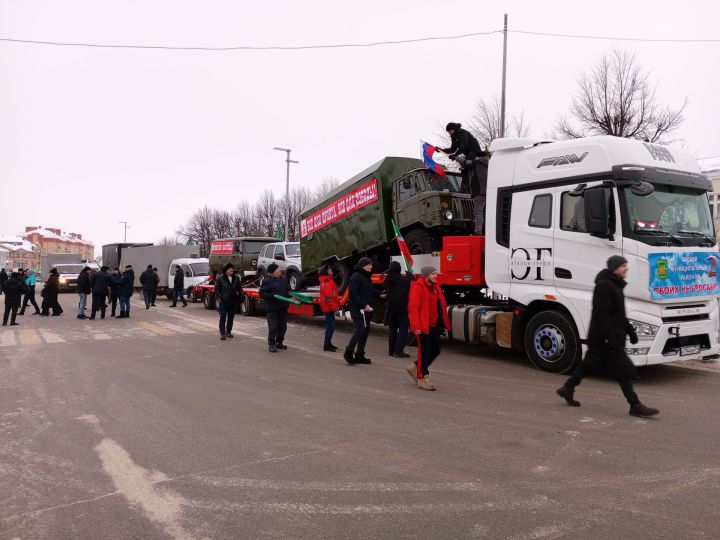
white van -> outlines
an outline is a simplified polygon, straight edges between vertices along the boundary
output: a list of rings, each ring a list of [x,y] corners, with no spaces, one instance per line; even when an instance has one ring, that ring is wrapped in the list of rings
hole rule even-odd
[[[183,258],[173,259],[170,264],[168,270],[168,291],[172,292],[176,268],[174,267],[179,264],[185,275],[184,283],[185,294],[190,295],[194,286],[204,282],[209,278],[209,259],[205,258],[195,258]]]

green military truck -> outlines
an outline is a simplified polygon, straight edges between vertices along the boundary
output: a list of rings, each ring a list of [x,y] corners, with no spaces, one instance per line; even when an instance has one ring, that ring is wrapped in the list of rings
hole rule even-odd
[[[428,253],[441,249],[442,236],[471,234],[473,219],[473,202],[468,194],[460,193],[460,175],[450,172],[443,176],[428,170],[421,160],[401,157],[386,157],[341,185],[303,210],[300,216],[300,242],[302,258],[302,271],[307,283],[312,283],[319,267],[327,262],[333,264],[338,268],[337,277],[341,291],[345,288],[353,267],[362,255],[373,259],[374,271],[385,271],[392,257],[400,253],[390,219],[395,220],[412,253]]]

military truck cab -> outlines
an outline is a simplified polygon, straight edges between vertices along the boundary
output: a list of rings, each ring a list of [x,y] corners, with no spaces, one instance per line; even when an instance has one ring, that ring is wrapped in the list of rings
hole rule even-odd
[[[461,178],[459,174],[448,172],[443,176],[424,168],[410,171],[404,174],[393,183],[393,215],[398,226],[402,231],[411,253],[418,254],[441,250],[443,236],[468,234],[472,232],[473,214],[473,202],[468,194],[461,193]]]

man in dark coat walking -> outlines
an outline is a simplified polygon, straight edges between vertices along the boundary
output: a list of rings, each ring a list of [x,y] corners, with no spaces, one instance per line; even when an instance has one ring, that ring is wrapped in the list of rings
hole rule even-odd
[[[593,372],[609,376],[617,380],[630,407],[629,414],[634,416],[647,417],[658,414],[659,410],[643,405],[633,389],[632,379],[636,374],[636,368],[625,352],[626,335],[630,337],[630,344],[638,343],[638,337],[634,328],[626,318],[623,288],[627,285],[625,279],[628,272],[627,260],[623,256],[615,255],[608,259],[606,268],[596,276],[593,294],[591,320],[588,335],[588,351],[582,363],[562,387],[555,391],[572,406],[579,407],[581,403],[574,399],[574,390],[588,373]]]
[[[115,317],[118,299],[118,294],[120,282],[122,277],[120,273],[119,268],[116,267],[112,269],[111,278],[110,294],[111,312],[111,317]]]
[[[2,286],[9,278],[9,277],[4,267],[3,269],[0,269],[0,295],[2,295]]]
[[[275,353],[278,349],[283,350],[288,348],[284,343],[284,339],[287,328],[287,312],[290,304],[285,301],[276,298],[275,295],[288,298],[289,292],[289,285],[287,279],[282,275],[282,271],[278,265],[271,262],[267,269],[268,275],[263,279],[260,291],[261,298],[265,301],[268,329],[268,351]]]
[[[234,267],[230,262],[224,265],[222,275],[219,275],[216,282],[215,295],[218,302],[220,339],[233,338],[232,330],[234,317],[239,308],[240,304],[244,299],[244,294],[239,277],[234,274]]]
[[[350,278],[348,287],[349,293],[349,306],[354,328],[352,335],[344,353],[344,359],[349,365],[362,364],[370,364],[371,360],[365,357],[365,347],[369,334],[373,311],[371,304],[378,295],[371,281],[372,261],[369,257],[362,257],[354,268],[354,272]]]
[[[85,266],[78,276],[77,283],[77,292],[79,296],[79,300],[77,318],[80,319],[86,319],[85,311],[88,297],[92,293],[90,284],[91,274],[91,267]]]
[[[481,235],[484,231],[484,217],[487,187],[487,180],[489,161],[489,154],[482,151],[477,139],[468,131],[462,128],[460,123],[451,122],[446,125],[446,130],[451,137],[451,147],[440,150],[448,155],[452,159],[456,160],[460,155],[464,156],[462,164],[463,191],[471,195],[474,205],[474,234]]]
[[[2,326],[7,326],[9,316],[10,318],[10,326],[19,325],[16,321],[17,313],[21,303],[23,288],[17,273],[13,272],[10,277],[0,284],[0,292],[2,292],[6,295],[5,300],[3,319]]]
[[[141,274],[139,280],[142,287],[143,299],[147,310],[149,309],[152,303],[153,295],[157,289],[157,286],[159,282],[159,276],[153,272],[153,267],[150,263],[145,270]]]
[[[185,275],[180,265],[176,264],[175,267],[173,301],[170,307],[176,307],[178,299],[182,301],[183,307],[187,307],[187,303],[184,297],[184,279]]]
[[[110,267],[104,266],[92,276],[90,282],[92,293],[92,309],[90,319],[94,320],[97,311],[100,311],[100,318],[104,320],[106,309],[106,301],[108,293],[113,283],[113,278],[107,272]]]
[[[394,261],[390,263],[388,271],[383,283],[383,287],[387,293],[386,310],[386,316],[389,332],[388,355],[400,358],[409,358],[410,354],[403,352],[408,340],[409,323],[408,312],[408,306],[410,286],[414,278],[412,273],[401,275],[401,266],[399,262]]]
[[[130,298],[133,294],[134,290],[134,280],[135,278],[134,271],[131,265],[127,265],[122,275],[118,280],[118,296],[120,307],[120,315],[116,318],[129,318],[130,306]]]
[[[48,316],[51,309],[52,309],[52,316],[59,316],[64,312],[58,301],[59,287],[59,275],[57,269],[54,268],[49,271],[49,276],[41,293],[43,299],[41,307],[41,316]]]

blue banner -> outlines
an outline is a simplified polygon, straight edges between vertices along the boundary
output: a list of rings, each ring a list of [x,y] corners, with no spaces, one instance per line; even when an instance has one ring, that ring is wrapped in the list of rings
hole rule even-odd
[[[650,281],[649,286],[652,300],[658,300],[713,295],[718,294],[719,281],[718,276],[720,257],[717,252],[681,252],[677,253],[651,253],[648,257],[650,272]]]

